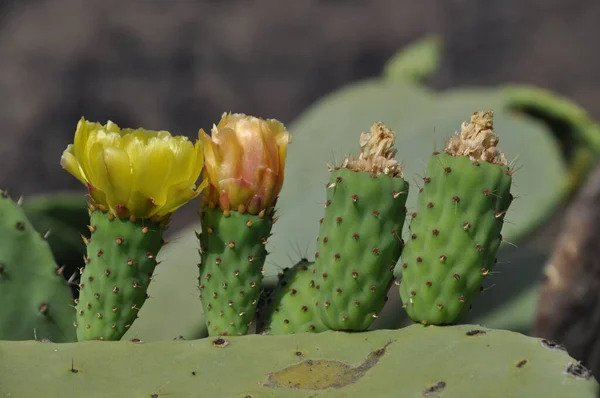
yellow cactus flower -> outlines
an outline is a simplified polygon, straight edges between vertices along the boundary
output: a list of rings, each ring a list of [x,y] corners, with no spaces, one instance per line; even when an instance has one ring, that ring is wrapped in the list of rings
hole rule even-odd
[[[203,168],[203,150],[201,141],[193,143],[183,136],[172,136],[168,131],[152,131],[141,129],[123,129],[109,120],[106,125],[87,121],[82,117],[77,126],[73,144],[68,145],[61,158],[61,166],[80,181],[87,186],[92,205],[104,211],[111,211],[118,216],[151,219],[156,221],[167,220],[172,212],[200,194],[207,185],[207,180],[195,186]]]
[[[211,130],[211,136],[200,130],[199,135],[204,147],[205,165],[205,177],[209,182],[208,193],[204,201],[210,206],[218,206],[224,211],[234,210],[257,215],[272,211],[283,184],[287,146],[291,140],[291,136],[282,123],[273,119],[266,120],[241,114],[224,113],[220,122]]]

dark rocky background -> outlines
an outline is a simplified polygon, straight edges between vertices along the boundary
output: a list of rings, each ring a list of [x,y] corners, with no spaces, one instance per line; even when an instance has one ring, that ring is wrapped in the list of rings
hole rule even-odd
[[[385,60],[400,48],[427,33],[440,33],[446,42],[442,67],[431,83],[439,89],[461,85],[489,85],[520,81],[537,84],[572,97],[600,118],[600,104],[597,93],[600,87],[600,53],[594,51],[600,31],[600,3],[589,0],[428,0],[410,1],[388,0],[309,0],[297,1],[265,0],[231,0],[209,1],[175,0],[100,1],[88,0],[6,0],[0,4],[0,183],[16,194],[31,194],[62,189],[81,189],[77,181],[61,169],[58,163],[61,152],[70,141],[79,116],[94,120],[111,119],[123,126],[146,126],[194,136],[199,126],[209,128],[226,109],[291,121],[308,105],[328,92],[354,80],[378,74]]]

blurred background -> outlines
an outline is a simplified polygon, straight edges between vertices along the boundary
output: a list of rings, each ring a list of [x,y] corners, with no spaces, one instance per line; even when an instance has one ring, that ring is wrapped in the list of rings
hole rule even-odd
[[[59,167],[60,154],[72,140],[78,118],[104,122],[109,119],[124,127],[146,127],[195,137],[199,128],[210,129],[227,110],[280,120],[298,129],[299,148],[306,157],[315,147],[301,145],[313,104],[355,83],[380,77],[395,54],[425,37],[436,37],[441,45],[414,62],[417,70],[433,58],[431,70],[416,78],[404,99],[395,105],[400,113],[425,91],[434,99],[437,93],[469,88],[469,101],[457,109],[444,125],[443,134],[459,128],[480,103],[487,106],[489,93],[510,85],[531,85],[551,91],[554,101],[542,95],[530,97],[515,110],[542,124],[550,143],[541,145],[538,152],[557,145],[554,163],[566,170],[563,193],[544,191],[564,183],[550,173],[521,183],[518,188],[526,198],[528,183],[539,198],[557,198],[518,239],[518,248],[508,246],[499,261],[513,264],[496,278],[499,287],[488,291],[488,307],[475,308],[472,320],[529,333],[534,326],[536,298],[543,279],[543,268],[556,247],[571,200],[584,186],[588,173],[596,163],[597,124],[593,121],[600,118],[600,52],[596,51],[600,34],[600,2],[588,0],[345,0],[231,0],[209,1],[174,0],[102,1],[64,0],[5,0],[0,7],[0,186],[19,197],[70,191],[84,192],[79,182]],[[197,221],[194,206],[187,206],[175,216],[172,235]],[[398,298],[392,297],[388,317],[378,326],[396,327],[405,321],[392,313],[398,310]],[[410,115],[429,133],[442,125],[424,112]],[[290,157],[295,166],[285,184],[293,187],[295,170],[300,174],[299,157]],[[566,332],[555,329],[536,332],[565,340]],[[56,255],[69,263],[77,246],[69,246],[71,252]],[[575,355],[585,356],[576,339],[570,339]],[[356,134],[370,127],[366,120],[349,133]],[[518,148],[521,130],[508,132]],[[324,120],[320,134],[325,138],[332,127]],[[532,214],[542,208],[521,208],[520,214]],[[588,151],[585,156],[574,156],[574,146]],[[563,97],[575,108],[562,112]],[[164,288],[172,288],[186,278],[181,277]],[[345,116],[338,115],[330,120],[334,126]],[[315,181],[315,191],[322,195],[320,180]],[[174,329],[157,335],[175,337]],[[56,212],[37,208],[31,214]],[[55,222],[40,217],[39,225]],[[516,100],[509,100],[506,107],[512,109]],[[189,321],[164,323],[178,326]],[[547,184],[536,188],[538,178]],[[302,193],[288,193],[288,200]],[[419,161],[428,159],[426,151]],[[413,59],[402,60],[409,66]],[[144,316],[137,323],[143,326]]]
[[[439,0],[400,1],[392,0],[305,0],[301,1],[249,0],[190,1],[186,0],[100,1],[62,0],[7,0],[0,3],[0,86],[1,156],[0,185],[18,194],[29,195],[53,190],[80,189],[77,181],[59,168],[60,155],[72,138],[79,117],[102,121],[110,119],[122,126],[154,128],[194,136],[200,127],[208,129],[228,110],[276,118],[288,124],[315,100],[347,83],[379,74],[386,60],[403,47],[426,34],[439,33],[445,42],[441,63],[430,84],[440,89],[468,85],[486,86],[510,82],[534,83],[574,99],[594,116],[600,116],[600,55],[594,50],[599,33],[600,4],[594,1],[544,0]]]

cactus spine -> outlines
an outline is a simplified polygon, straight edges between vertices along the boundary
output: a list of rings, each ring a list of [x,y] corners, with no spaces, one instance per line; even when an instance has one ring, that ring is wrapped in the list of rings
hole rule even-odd
[[[361,153],[359,159],[346,158],[339,167],[330,168],[331,176],[327,188],[327,198],[325,216],[321,221],[315,262],[318,305],[318,313],[321,320],[327,327],[334,330],[363,331],[369,327],[382,309],[387,299],[387,293],[393,281],[393,272],[403,247],[401,236],[406,213],[405,205],[409,188],[402,175],[402,167],[394,158],[396,151],[393,147],[395,140],[395,134],[381,123],[374,123],[370,133],[362,133],[360,139]]]
[[[497,251],[502,241],[501,231],[506,213],[513,198],[510,192],[512,171],[508,166],[503,154],[497,149],[498,139],[493,130],[493,113],[489,111],[473,113],[470,123],[463,123],[460,135],[454,135],[442,153],[433,153],[428,164],[426,176],[418,198],[417,212],[413,214],[408,239],[402,257],[402,277],[400,287],[400,295],[409,317],[416,322],[439,325],[455,324],[465,315],[474,299],[480,294],[482,281],[491,271],[495,263]]]

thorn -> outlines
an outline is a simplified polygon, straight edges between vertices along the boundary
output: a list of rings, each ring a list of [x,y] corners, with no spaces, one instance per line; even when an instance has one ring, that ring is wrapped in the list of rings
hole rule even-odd
[[[47,240],[50,235],[51,231],[50,229],[49,230],[48,229],[42,237],[44,240]]]
[[[21,195],[17,201],[17,205],[20,206],[23,204],[23,199],[24,199],[22,195]]]
[[[81,235],[81,237],[84,243],[87,245],[90,243],[90,239],[87,238],[83,235]]]
[[[75,284],[73,283],[76,278],[77,272],[75,272],[75,274],[74,272],[68,280],[69,285],[70,284]]]

